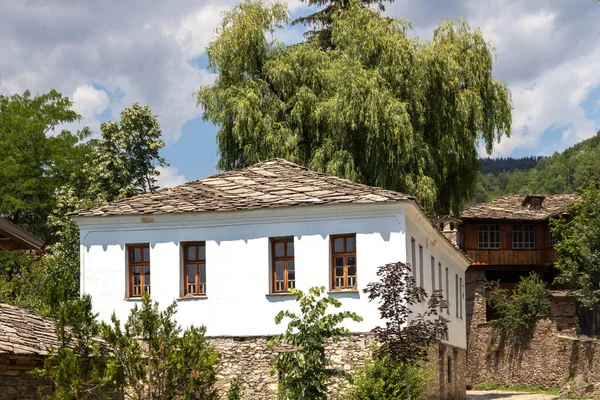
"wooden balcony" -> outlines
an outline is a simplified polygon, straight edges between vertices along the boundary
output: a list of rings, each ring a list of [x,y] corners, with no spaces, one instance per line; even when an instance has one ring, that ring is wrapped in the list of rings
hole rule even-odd
[[[545,249],[466,249],[467,256],[473,260],[473,265],[553,265],[557,260],[557,251],[553,248]]]

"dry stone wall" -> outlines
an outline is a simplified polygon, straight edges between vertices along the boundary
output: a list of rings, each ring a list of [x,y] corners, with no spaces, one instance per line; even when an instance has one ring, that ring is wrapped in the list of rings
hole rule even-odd
[[[551,310],[549,315],[538,319],[531,331],[525,334],[508,338],[499,336],[490,323],[486,322],[486,308],[484,288],[485,276],[483,271],[469,270],[466,276],[467,323],[468,339],[466,383],[468,387],[482,383],[492,383],[508,386],[535,386],[543,388],[559,387],[575,377],[582,376],[590,385],[587,395],[591,397],[600,397],[600,342],[578,338],[575,331],[575,319],[576,307],[575,300],[562,292],[552,292]]]
[[[209,339],[221,356],[222,367],[218,377],[217,386],[224,398],[234,378],[240,377],[242,381],[243,395],[243,400],[276,400],[278,379],[277,375],[271,375],[272,368],[270,362],[274,355],[267,347],[269,337],[214,337]],[[440,399],[439,361],[439,357],[443,357],[444,375],[444,398],[453,399],[462,399],[466,398],[465,373],[466,350],[436,344],[430,349],[429,358],[433,364],[435,376],[431,380],[429,388],[430,394],[429,399]],[[351,374],[357,371],[363,367],[365,358],[369,356],[374,342],[373,335],[368,333],[355,334],[336,343],[330,343],[327,347],[327,352],[336,368],[340,368]],[[337,381],[330,385],[331,399],[342,399],[346,389],[346,383]],[[451,357],[451,378],[449,381],[447,357]]]

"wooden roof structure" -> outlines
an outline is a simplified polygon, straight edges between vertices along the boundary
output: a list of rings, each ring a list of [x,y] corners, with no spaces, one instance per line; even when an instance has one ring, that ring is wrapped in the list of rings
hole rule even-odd
[[[1,217],[0,218],[0,250],[37,250],[41,249],[43,245],[43,241],[30,233],[26,231],[9,221]]]
[[[230,211],[310,205],[414,201],[414,197],[377,187],[373,187],[337,177],[315,172],[286,160],[275,158],[242,169],[220,173],[200,180],[189,182],[174,188],[166,188],[153,193],[143,194],[100,206],[76,211],[69,215],[75,216],[95,216],[140,215],[216,211]]]
[[[581,200],[581,196],[574,194],[540,195],[530,195],[506,195],[486,203],[476,205],[464,211],[461,216],[462,221],[478,219],[487,220],[543,221],[560,215],[566,212],[569,205],[574,202]],[[528,200],[533,198],[541,200],[541,207],[532,207]]]
[[[29,311],[0,302],[0,355],[15,355],[46,356],[50,347],[57,347],[60,345],[55,330],[55,322],[51,319],[41,317]]]

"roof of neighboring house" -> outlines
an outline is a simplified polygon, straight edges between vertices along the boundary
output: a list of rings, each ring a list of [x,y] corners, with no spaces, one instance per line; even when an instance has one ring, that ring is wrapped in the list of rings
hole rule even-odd
[[[45,356],[50,346],[58,347],[59,345],[55,330],[55,324],[53,320],[41,317],[31,312],[4,303],[0,303],[0,354],[21,355],[30,355]]]
[[[39,250],[43,245],[43,241],[9,221],[1,217],[0,218],[0,250]]]
[[[94,216],[139,215],[212,211],[223,211],[246,210],[307,205],[353,203],[378,203],[414,200],[414,197],[377,187],[373,187],[337,177],[315,172],[286,160],[275,158],[242,169],[220,173],[201,180],[189,182],[174,188],[166,188],[153,193],[144,194],[99,206],[74,212],[69,215],[76,216]]]
[[[580,200],[580,196],[573,194],[561,194],[557,195],[506,195],[486,203],[479,204],[464,211],[461,216],[461,220],[474,219],[514,220],[531,221],[543,221],[561,214],[567,210],[568,205],[575,201]],[[527,198],[537,198],[543,198],[542,204],[540,209],[536,209],[528,206],[526,202]]]

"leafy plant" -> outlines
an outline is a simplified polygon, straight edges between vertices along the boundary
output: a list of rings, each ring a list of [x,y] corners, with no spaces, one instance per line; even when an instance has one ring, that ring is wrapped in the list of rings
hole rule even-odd
[[[550,301],[548,292],[545,284],[538,275],[532,272],[528,277],[521,277],[519,282],[513,292],[500,286],[498,282],[488,282],[486,290],[486,296],[488,304],[496,310],[498,318],[492,321],[493,325],[499,329],[502,333],[513,333],[523,329],[529,329],[538,317],[549,313],[550,309]]]
[[[573,203],[569,208],[568,215],[552,222],[552,233],[559,238],[556,248],[558,252],[558,260],[555,265],[560,272],[557,278],[557,282],[567,284],[571,292],[583,306],[589,309],[593,309],[600,306],[600,257],[600,201],[600,189],[590,188],[582,191],[582,201]]]
[[[232,381],[229,389],[227,393],[227,399],[230,400],[240,400],[242,395],[242,382],[241,378],[237,375]]]
[[[374,357],[366,361],[365,365],[362,371],[354,377],[354,385],[350,388],[348,396],[349,400],[396,400],[409,399],[408,394],[410,391],[411,398],[416,399],[423,398],[426,393],[428,380],[429,376],[427,368],[422,365],[411,363],[405,364],[401,362],[391,362],[388,356]]]
[[[328,398],[327,393],[328,382],[333,378],[351,379],[345,371],[332,367],[330,358],[326,355],[325,345],[328,340],[335,342],[350,334],[348,329],[338,326],[346,319],[358,322],[363,319],[356,314],[348,311],[333,313],[326,312],[329,306],[338,308],[342,305],[338,300],[331,297],[320,297],[326,293],[325,287],[312,287],[307,294],[294,288],[290,291],[295,297],[300,309],[300,315],[286,310],[278,313],[275,320],[278,325],[286,318],[290,319],[284,333],[276,336],[268,344],[272,348],[276,345],[287,346],[289,351],[279,352],[272,361],[273,369],[272,374],[279,373],[281,377],[279,383],[279,400],[324,400]]]
[[[102,336],[106,345],[105,351],[112,355],[108,368],[109,375],[114,376],[123,371],[127,398],[138,400],[147,399],[200,399],[204,400],[219,399],[215,385],[219,362],[219,355],[207,341],[204,327],[190,327],[183,332],[173,319],[177,306],[175,302],[163,310],[159,310],[158,304],[145,295],[140,305],[135,305],[123,327],[113,313],[111,325],[102,323]]]

